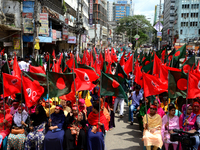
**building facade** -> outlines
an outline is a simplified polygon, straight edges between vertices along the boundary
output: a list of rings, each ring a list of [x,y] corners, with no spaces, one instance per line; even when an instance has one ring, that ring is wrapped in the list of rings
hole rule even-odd
[[[115,21],[118,21],[123,18],[127,16],[130,16],[131,14],[131,6],[132,5],[128,4],[128,1],[117,1],[117,3],[115,5]]]
[[[161,14],[158,13],[160,13],[160,5],[155,5],[154,18],[154,24],[156,24],[159,20],[159,16],[160,14],[160,21],[163,21],[163,12],[164,4],[161,4]]]
[[[200,14],[199,16],[200,8],[200,1],[198,0],[184,0],[180,1],[176,1],[175,6],[175,19],[174,23],[173,42],[176,43],[180,43],[193,42],[199,39],[200,35]]]
[[[163,38],[164,44],[166,44],[172,46],[173,43],[172,42],[173,31],[174,21],[175,17],[174,19],[175,7],[175,0],[165,0],[164,3],[164,10],[163,25]]]
[[[110,21],[114,21],[114,10],[115,6],[114,8],[114,3],[110,1],[107,1],[107,20]]]

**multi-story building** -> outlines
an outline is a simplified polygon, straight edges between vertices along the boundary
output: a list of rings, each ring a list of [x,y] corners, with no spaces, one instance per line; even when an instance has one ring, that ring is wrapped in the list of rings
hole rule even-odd
[[[109,21],[113,21],[114,19],[114,10],[115,6],[114,8],[114,3],[110,1],[107,1],[107,20]]]
[[[128,1],[117,1],[117,3],[115,5],[115,21],[118,21],[123,18],[127,16],[130,16],[131,14],[131,6],[132,5],[128,4]]]
[[[196,40],[200,37],[200,21],[199,23],[200,17],[199,13],[200,11],[200,1],[195,0],[184,0],[180,1],[176,1],[175,4],[175,16],[174,27],[173,38],[173,42],[176,43],[178,39],[179,43],[192,42]]]
[[[175,0],[165,0],[164,3],[164,13],[163,28],[163,41],[165,41],[164,45],[165,44],[169,44],[167,45],[172,46],[172,40],[173,30],[174,18],[175,4]]]

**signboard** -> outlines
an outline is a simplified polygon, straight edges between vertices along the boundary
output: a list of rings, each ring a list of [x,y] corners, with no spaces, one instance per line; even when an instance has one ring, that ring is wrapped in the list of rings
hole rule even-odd
[[[68,20],[70,19],[66,18],[65,19],[65,23],[68,24]]]
[[[89,25],[92,25],[93,23],[93,0],[90,0],[90,4],[89,15]]]
[[[3,46],[6,47],[13,46],[13,43],[11,42],[3,42]]]
[[[163,26],[161,22],[157,22],[155,26],[154,25],[154,29],[158,31],[159,33],[163,28]]]
[[[33,32],[33,21],[32,23],[33,18],[33,14],[31,13],[22,13],[23,21],[23,32],[26,33],[32,34]]]
[[[59,20],[63,22],[65,22],[65,17],[64,16],[59,14]]]
[[[62,37],[61,31],[56,31],[56,37],[57,39],[61,39]]]
[[[55,40],[56,40],[56,30],[52,29],[52,39]]]
[[[137,41],[140,37],[137,33],[134,37]]]
[[[82,41],[84,44],[86,41],[86,35],[81,35]]]
[[[75,44],[76,42],[76,37],[74,36],[69,36],[68,40],[68,44],[69,43]]]
[[[39,34],[43,34],[48,35],[49,33],[49,24],[48,17],[48,13],[40,13],[40,19],[41,27],[39,29]]]
[[[16,50],[20,50],[20,35],[14,35],[13,38],[13,48]]]
[[[67,29],[63,29],[63,34],[62,38],[63,40],[67,40],[68,38],[68,30]]]
[[[157,38],[162,38],[162,32],[157,32]]]

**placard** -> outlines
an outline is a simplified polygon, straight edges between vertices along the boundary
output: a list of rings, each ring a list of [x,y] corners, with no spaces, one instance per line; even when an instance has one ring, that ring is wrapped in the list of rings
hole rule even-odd
[[[39,34],[42,34],[49,35],[49,24],[48,17],[48,13],[40,13],[40,19],[41,27],[39,29]]]

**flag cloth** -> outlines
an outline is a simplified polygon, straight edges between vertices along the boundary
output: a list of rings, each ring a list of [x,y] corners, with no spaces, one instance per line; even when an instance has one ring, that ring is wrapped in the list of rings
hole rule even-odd
[[[13,69],[13,76],[15,76],[19,78],[21,78],[21,71],[17,61],[16,55],[14,56]]]
[[[95,71],[95,69],[90,66],[83,64],[79,64],[77,65],[78,67],[76,68],[79,68],[91,70]]]
[[[118,62],[117,56],[112,46],[111,51],[111,58],[113,62]]]
[[[45,70],[42,69],[44,68],[40,66],[38,67],[29,65],[30,72],[35,73],[39,73],[46,74]]]
[[[97,81],[95,80],[99,79],[99,77],[94,70],[81,68],[76,68],[79,70],[83,72],[87,73],[87,74],[89,77],[91,81]]]
[[[124,72],[125,71],[127,75],[131,72],[133,71],[133,54],[127,61],[125,64],[124,68]]]
[[[117,66],[115,73],[115,75],[117,75],[123,78],[127,79],[127,75],[121,65],[118,63]]]
[[[124,52],[121,58],[119,63],[122,67],[123,69],[125,65],[124,55],[125,57],[125,52]]]
[[[150,62],[150,63],[142,67],[142,69],[145,73],[152,74],[153,66],[153,62]]]
[[[192,67],[195,63],[195,55],[191,57],[182,65],[182,68],[183,72],[187,74],[192,68]]]
[[[71,73],[67,73],[59,74],[61,73],[48,72],[49,84],[49,96],[50,98],[54,97],[58,97],[70,93],[71,89],[71,86],[74,80],[73,79],[73,74]]]
[[[71,69],[73,67],[74,63],[74,58],[72,56],[66,63],[67,66]]]
[[[66,60],[65,53],[63,53],[63,58],[61,62],[61,63],[62,73],[66,67]]]
[[[186,98],[187,88],[187,74],[186,76],[183,72],[173,71],[169,71],[168,87],[168,97],[171,98],[176,98],[180,96],[183,96],[181,97]]]
[[[99,82],[102,82],[100,92],[101,92],[100,94],[104,96],[115,96],[121,98],[127,99],[127,96],[121,85],[114,79],[110,77],[106,73],[102,72],[101,71],[102,78],[101,76],[101,81]]]
[[[164,92],[167,92],[168,87],[163,84],[161,80],[155,76],[145,73],[143,73],[143,77],[144,91],[144,97],[153,96],[151,95],[156,95],[160,94]]]
[[[52,69],[53,63],[53,59],[52,55],[48,54],[46,57],[47,61],[47,65],[46,70],[50,71]]]
[[[17,77],[18,76],[13,76],[5,73],[1,73],[3,74],[4,93],[4,97],[7,97],[17,93],[21,93],[21,78]]]
[[[11,74],[10,70],[7,59],[6,61],[3,65],[1,69],[1,72],[9,74]]]
[[[200,97],[200,75],[199,73],[195,73],[189,72],[188,85],[188,89],[187,87],[188,93],[187,98],[190,99],[194,99],[198,97]]]
[[[55,56],[55,49],[53,49],[52,55],[53,59],[57,58]]]
[[[22,79],[23,77],[22,83],[23,87],[23,91],[25,100],[26,106],[31,107],[36,104],[37,104],[37,102],[40,98],[44,92],[44,89],[41,85],[40,87],[40,83],[36,80],[31,81],[28,77],[23,76]]]
[[[141,69],[139,65],[135,66],[136,71],[135,78],[135,82],[143,88],[143,72],[142,74]]]
[[[155,53],[154,55],[153,68],[153,75],[157,75],[155,76],[159,77],[160,71],[160,67],[162,63],[161,61]]]
[[[101,52],[100,53],[98,63],[100,66],[101,71],[103,68],[103,64],[104,60]]]
[[[181,58],[185,58],[186,52],[186,43],[185,45],[178,49],[175,53],[173,58],[175,59],[173,60],[177,60],[176,61]]]
[[[87,73],[87,72],[82,71],[79,69],[74,69],[74,73],[76,74],[75,84],[76,82],[76,91],[91,90],[96,86],[93,84],[91,79],[90,79],[88,74]]]

